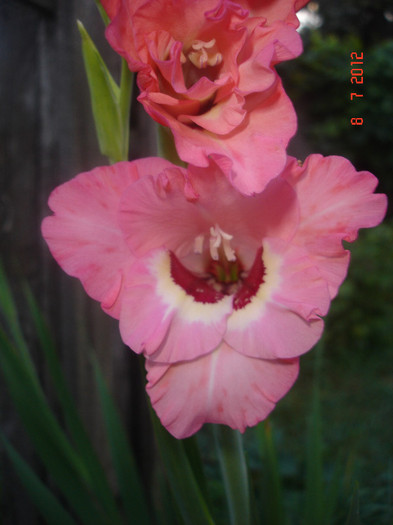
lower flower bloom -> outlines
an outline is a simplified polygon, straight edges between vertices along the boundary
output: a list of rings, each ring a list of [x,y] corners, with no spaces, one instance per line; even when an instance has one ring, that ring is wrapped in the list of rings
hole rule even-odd
[[[320,338],[323,328],[322,319],[347,272],[349,253],[342,247],[342,240],[353,241],[359,228],[375,226],[382,220],[386,209],[386,197],[373,193],[377,180],[369,172],[357,172],[346,158],[311,155],[302,166],[291,158],[281,175],[269,183],[263,192],[248,197],[236,191],[218,166],[212,160],[207,168],[189,166],[187,171],[160,159],[147,159],[100,168],[79,176],[54,191],[49,202],[55,214],[43,221],[43,234],[54,256],[67,272],[79,278],[90,295],[101,302],[105,311],[119,319],[122,338],[134,351],[145,355],[148,374],[147,392],[161,421],[174,436],[184,438],[197,431],[206,422],[224,423],[241,430],[265,418],[295,381],[298,371],[298,357],[309,350]]]

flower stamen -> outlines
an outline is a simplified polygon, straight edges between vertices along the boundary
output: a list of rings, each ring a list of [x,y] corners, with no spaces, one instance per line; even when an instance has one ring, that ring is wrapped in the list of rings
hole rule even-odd
[[[200,40],[195,40],[191,46],[191,50],[188,54],[188,58],[193,65],[199,69],[203,69],[209,66],[213,67],[219,65],[223,59],[222,54],[218,52],[216,45],[216,41],[213,37],[213,39],[207,42]]]
[[[230,245],[230,241],[232,240],[233,236],[225,232],[216,224],[215,226],[210,228],[210,239],[209,243],[210,251],[211,258],[216,261],[219,260],[219,253],[218,249],[221,247],[228,262],[229,261],[236,261],[236,256],[235,252]]]

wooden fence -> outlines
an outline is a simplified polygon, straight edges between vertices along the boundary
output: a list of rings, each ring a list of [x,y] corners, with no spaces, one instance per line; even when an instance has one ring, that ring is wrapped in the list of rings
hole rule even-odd
[[[31,331],[18,284],[26,279],[32,287],[55,335],[65,372],[89,431],[105,462],[105,452],[89,355],[93,347],[131,430],[140,465],[152,462],[152,445],[144,402],[142,380],[139,376],[139,364],[128,348],[124,348],[119,338],[117,322],[104,315],[98,304],[87,298],[78,282],[64,274],[52,259],[40,233],[41,219],[48,214],[47,200],[51,189],[80,172],[105,163],[98,150],[91,113],[88,89],[84,71],[76,20],[80,19],[115,72],[119,70],[119,61],[104,39],[104,28],[93,0],[0,0],[0,256],[20,301],[21,317],[28,336]],[[3,505],[0,523],[28,525],[37,523],[36,516],[4,457],[0,461],[0,474]],[[14,412],[4,385],[0,384],[1,427],[11,441],[30,461],[34,461],[34,455]],[[134,102],[131,123],[131,140],[138,157],[154,153],[154,128],[142,109]],[[30,337],[30,343],[34,350],[34,338]],[[43,373],[41,363],[37,362],[38,369]]]

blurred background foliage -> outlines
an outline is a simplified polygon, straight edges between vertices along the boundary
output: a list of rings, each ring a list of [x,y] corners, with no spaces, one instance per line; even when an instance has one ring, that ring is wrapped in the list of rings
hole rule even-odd
[[[343,465],[342,503],[354,483],[359,483],[358,522],[364,525],[388,525],[393,523],[393,301],[393,234],[392,209],[390,204],[384,224],[374,229],[361,231],[357,242],[346,246],[351,252],[351,262],[348,275],[326,319],[320,380],[322,414],[323,454],[325,461],[324,478],[326,482],[331,478],[337,461]],[[391,0],[331,0],[309,3],[301,18],[304,53],[297,59],[278,66],[298,115],[298,134],[290,146],[290,153],[302,159],[313,151],[328,155],[342,155],[350,159],[357,169],[372,171],[380,181],[378,191],[387,193],[391,203],[393,192],[393,6]],[[314,356],[312,352],[303,357],[300,377],[290,395],[283,399],[271,419],[274,423],[280,461],[280,466],[288,501],[299,502],[305,465],[304,451],[306,428],[314,374]],[[363,84],[351,84],[351,68],[363,68]],[[351,65],[351,52],[363,53],[363,65]],[[363,125],[351,125],[351,117],[363,117]],[[346,523],[344,516],[337,513],[334,523]],[[364,95],[350,100],[351,91]]]
[[[302,34],[304,43],[304,53],[296,60],[280,65],[280,72],[284,78],[286,89],[297,110],[300,136],[307,145],[307,153],[317,152],[327,155],[342,155],[348,157],[359,170],[369,170],[380,179],[379,190],[393,195],[393,150],[392,145],[393,131],[393,7],[390,0],[372,1],[334,0],[327,2],[310,2],[303,18]],[[363,84],[351,83],[351,68],[363,69]],[[351,52],[363,53],[363,65],[351,65]],[[363,125],[350,125],[353,117],[363,118]],[[364,96],[350,98],[351,91]],[[296,155],[296,138],[292,150]]]

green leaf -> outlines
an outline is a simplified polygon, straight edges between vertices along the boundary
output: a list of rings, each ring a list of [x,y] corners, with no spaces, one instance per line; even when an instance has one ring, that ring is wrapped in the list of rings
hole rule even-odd
[[[203,461],[200,452],[196,436],[192,436],[182,441],[185,453],[187,457],[200,490],[204,499],[209,503],[209,495],[207,483],[203,467]]]
[[[306,476],[305,511],[305,525],[314,525],[317,523],[322,525],[326,523],[323,470],[323,455],[322,424],[320,407],[319,384],[319,373],[321,361],[321,343],[315,350],[315,374],[311,412],[308,426],[307,441]]]
[[[353,493],[351,501],[350,509],[348,517],[346,522],[345,525],[361,525],[360,519],[359,504],[359,491],[358,484],[356,484]]]
[[[162,426],[152,409],[151,410],[151,416],[156,439],[158,447],[172,491],[173,495],[183,519],[186,525],[215,525],[204,499],[199,488],[185,451],[182,441],[173,438]]]
[[[125,129],[120,106],[120,89],[114,80],[92,40],[88,34],[82,23],[78,21],[78,26],[82,39],[82,51],[89,85],[93,114],[101,153],[109,158],[110,162],[117,162],[125,159],[125,155],[124,148],[129,144],[125,145],[124,133]],[[129,92],[125,98],[129,97]]]
[[[8,339],[4,331],[0,329],[0,366],[10,394],[20,418],[34,445],[35,449],[49,472],[68,501],[80,518],[81,522],[89,525],[93,522],[98,525],[112,523],[107,519],[101,507],[101,502],[94,499],[91,489],[92,482],[88,472],[81,459],[74,450],[54,417],[37,380],[32,379],[30,367]]]
[[[136,523],[140,525],[151,523],[150,515],[145,497],[137,471],[136,464],[117,410],[110,395],[97,362],[94,359],[94,367],[96,380],[100,397],[102,409],[108,435],[113,462],[125,512],[129,523]]]
[[[106,475],[89,437],[79,416],[76,406],[67,386],[56,351],[55,345],[47,325],[29,287],[25,285],[25,293],[31,316],[39,339],[41,351],[43,352],[46,364],[51,377],[54,390],[56,394],[62,410],[66,426],[70,434],[74,445],[82,460],[91,481],[91,487],[97,499],[110,517],[113,522],[120,522],[121,518],[113,493],[109,485]]]
[[[12,446],[4,436],[0,434],[5,449],[13,466],[32,501],[49,525],[76,525],[75,521],[59,502],[50,490],[45,486],[27,463]]]
[[[224,425],[213,425],[216,445],[216,449],[220,464],[223,478],[231,525],[249,525],[251,517],[248,476],[241,435],[239,431],[235,431]]]
[[[262,452],[263,476],[264,481],[263,486],[263,512],[267,524],[272,525],[283,525],[287,523],[287,520],[284,509],[284,504],[277,456],[272,433],[272,427],[269,420],[266,420],[258,426],[257,431],[259,434],[259,440],[261,444]]]
[[[24,337],[19,321],[18,312],[17,307],[2,264],[0,260],[0,311],[4,318],[4,324],[6,327],[7,333],[9,333],[15,342],[17,350],[22,354],[26,363],[30,369],[31,377],[35,380],[34,368]]]

